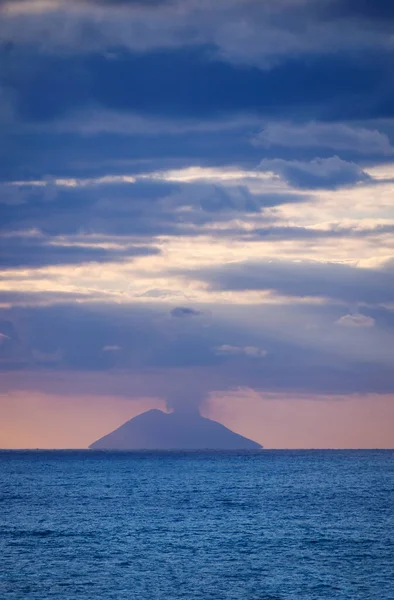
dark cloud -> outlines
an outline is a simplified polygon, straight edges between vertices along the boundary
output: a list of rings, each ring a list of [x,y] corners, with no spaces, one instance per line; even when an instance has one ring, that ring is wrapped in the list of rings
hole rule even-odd
[[[204,313],[200,311],[189,307],[183,307],[179,306],[171,310],[171,316],[175,318],[186,318],[199,316],[203,314]]]
[[[132,257],[150,255],[159,253],[158,249],[146,246],[131,246],[121,250],[117,249],[111,250],[99,247],[63,243],[49,238],[15,235],[6,237],[0,237],[0,267],[5,270],[19,268],[34,268],[55,265],[73,265],[94,262],[100,262],[123,261]]]
[[[318,155],[323,159],[332,157],[332,150],[314,147],[276,147],[263,148],[252,142],[261,127],[260,122],[252,127],[245,126],[229,131],[210,131],[169,134],[163,133],[156,135],[108,133],[88,134],[76,131],[64,131],[50,133],[39,130],[3,135],[4,142],[0,149],[0,181],[23,181],[62,178],[96,178],[105,175],[126,175],[135,176],[198,165],[208,167],[233,167],[239,169],[254,170],[263,158],[280,158],[287,161],[297,160],[303,162],[310,162]],[[363,157],[364,164],[377,164],[391,161],[390,155],[376,154],[376,146],[366,145],[367,150]],[[340,156],[343,161],[357,163],[360,159],[360,152],[342,149]],[[15,194],[16,190],[9,190],[6,195]],[[7,192],[2,188],[1,195]]]
[[[284,123],[278,122],[268,123],[254,139],[254,143],[263,147],[268,148],[272,146],[300,148],[331,148],[337,151],[351,150],[356,153],[367,154],[394,154],[394,149],[387,135],[375,129],[351,126],[343,123],[323,123],[313,121],[305,123]]]
[[[334,18],[341,18],[360,19],[365,21],[367,25],[375,24],[376,22],[380,23],[384,26],[389,26],[390,21],[394,20],[394,6],[391,0],[330,0],[322,3],[322,14]]]
[[[0,180],[35,180],[46,176],[59,177],[97,177],[103,174],[110,175],[128,174],[135,175],[156,171],[186,167],[195,164],[210,166],[221,166],[231,164],[242,166],[248,165],[253,167],[261,160],[262,150],[251,145],[248,138],[253,134],[249,129],[233,132],[198,132],[173,134],[145,135],[141,133],[137,135],[105,134],[91,135],[64,131],[56,134],[56,127],[53,133],[37,131],[4,135],[4,144],[0,149]]]
[[[49,235],[88,233],[95,233],[142,236],[195,234],[199,233],[191,226],[218,221],[224,221],[234,217],[234,212],[239,214],[259,212],[262,208],[277,206],[282,204],[302,202],[309,198],[305,195],[289,193],[253,194],[244,186],[231,186],[197,183],[184,184],[147,180],[129,184],[125,183],[78,185],[74,188],[49,183],[44,186],[24,186],[6,185],[0,186],[4,204],[0,204],[1,231],[36,229]],[[116,251],[102,251],[102,260],[116,258]],[[92,258],[95,253],[100,257],[100,251],[92,248]],[[179,212],[182,207],[188,207],[188,211]]]
[[[155,305],[132,306],[124,308],[106,304],[85,305],[45,304],[45,300],[52,303],[58,300],[55,294],[37,294],[37,303],[44,302],[44,307],[37,306],[29,308],[15,307],[11,310],[3,310],[4,319],[15,323],[16,330],[25,343],[19,349],[25,360],[33,360],[32,355],[33,350],[42,354],[61,353],[61,367],[68,369],[87,370],[104,370],[114,368],[166,368],[196,366],[211,363],[211,342],[207,333],[197,334],[192,319],[185,319],[180,333],[170,325],[174,322],[167,319],[168,309]],[[103,348],[116,348],[121,348],[118,352],[103,351]],[[65,294],[63,302],[70,301],[70,296]],[[13,294],[8,292],[8,300],[13,301]],[[24,302],[28,303],[29,293],[24,296]],[[25,322],[23,315],[28,318]]]
[[[279,0],[273,3],[256,0],[218,0],[211,2],[148,0],[85,0],[55,1],[41,10],[39,20],[34,19],[34,10],[28,9],[37,2],[30,0],[16,15],[8,12],[4,38],[11,41],[38,44],[48,52],[82,52],[101,51],[113,56],[121,45],[144,52],[163,47],[181,47],[200,43],[211,47],[213,54],[235,63],[256,64],[267,69],[288,56],[309,56],[315,54],[353,53],[359,49],[384,48],[390,46],[389,30],[385,21],[390,21],[392,10],[388,0],[377,1],[375,6],[367,0],[306,0],[299,2]],[[359,27],[363,27],[364,36],[360,36]],[[3,3],[12,7],[13,2]]]
[[[248,308],[250,321],[245,328],[245,307],[240,307],[239,312],[232,310],[230,319],[222,318],[227,309],[217,307],[210,327],[201,328],[191,319],[183,319],[181,328],[174,327],[174,321],[167,319],[162,306],[146,306],[82,305],[64,305],[3,310],[3,320],[13,323],[16,331],[14,349],[7,348],[0,363],[3,370],[28,368],[36,374],[35,385],[44,385],[49,375],[40,371],[44,363],[47,370],[62,371],[71,386],[78,377],[75,372],[89,373],[90,393],[104,393],[100,386],[100,379],[90,372],[113,372],[120,384],[115,384],[112,393],[131,396],[151,393],[170,398],[171,405],[199,402],[209,391],[247,386],[262,390],[296,391],[325,393],[380,392],[394,391],[394,380],[389,358],[393,350],[393,339],[380,330],[376,313],[376,327],[342,327],[334,325],[343,314],[343,307],[300,307],[289,305],[282,307],[269,306]],[[121,383],[123,376],[135,376],[137,384],[126,389]],[[119,351],[102,351],[106,347],[119,347]],[[138,378],[145,378],[144,387],[138,384]],[[160,372],[161,387],[156,384]],[[186,393],[193,381],[190,396]],[[285,327],[273,326],[282,322]]]
[[[32,0],[18,5],[18,11],[4,11],[0,22],[0,120],[4,134],[0,151],[1,210],[0,266],[9,269],[123,260],[158,251],[150,245],[154,236],[198,235],[209,227],[231,221],[232,231],[211,227],[215,236],[233,236],[250,240],[306,240],[389,235],[393,225],[353,229],[340,224],[328,230],[273,224],[270,216],[281,212],[265,210],[263,225],[247,230],[237,223],[246,215],[251,222],[264,209],[307,200],[318,204],[318,193],[251,194],[247,186],[138,180],[134,184],[87,179],[109,175],[147,175],[148,173],[191,166],[227,166],[233,169],[269,169],[298,189],[332,189],[372,182],[365,170],[371,165],[391,161],[394,79],[391,23],[392,8],[387,2],[217,0],[217,2],[166,2],[157,0],[55,2],[36,13]],[[7,287],[16,286],[1,293],[0,353],[2,371],[28,369],[43,387],[49,372],[54,374],[54,392],[59,393],[57,374],[63,373],[66,387],[78,386],[78,372],[90,379],[90,393],[103,394],[99,373],[119,373],[109,394],[166,396],[171,407],[185,402],[195,405],[211,390],[243,385],[268,390],[322,392],[321,393],[394,392],[392,313],[377,305],[394,303],[394,281],[390,270],[360,269],[344,264],[275,261],[200,268],[183,274],[209,283],[212,290],[271,290],[289,298],[287,304],[237,306],[236,303],[192,308],[162,304],[101,304],[111,293],[22,292],[17,289],[22,273],[7,274]],[[144,377],[144,385],[121,382],[120,373]],[[140,301],[160,296],[162,290],[154,288],[141,293]],[[262,147],[254,143],[262,125],[269,123]],[[300,303],[299,298],[330,298],[330,303]],[[54,178],[74,178],[73,187],[55,183]],[[17,185],[16,181],[39,180],[46,186]],[[104,246],[104,241],[117,241],[122,248]],[[287,134],[274,123],[289,122]]]
[[[313,189],[320,188],[335,189],[344,186],[349,186],[364,182],[371,182],[372,178],[357,164],[344,161],[337,156],[334,156],[326,159],[316,158],[309,162],[303,162],[298,160],[288,161],[281,159],[263,159],[260,164],[261,169],[267,171],[272,171],[278,174],[291,185],[303,189]]]
[[[381,56],[358,59],[340,56],[314,56],[307,61],[290,58],[267,72],[254,67],[230,64],[213,58],[209,48],[201,47],[154,51],[145,54],[121,51],[113,61],[100,54],[69,56],[54,56],[21,48],[3,56],[5,67],[1,80],[15,99],[15,108],[20,118],[35,121],[50,121],[82,108],[101,107],[117,111],[127,111],[139,114],[174,118],[189,117],[201,118],[209,116],[213,118],[230,114],[246,114],[314,118],[361,118],[393,116],[392,62]]]
[[[310,195],[289,192],[279,193],[251,193],[246,185],[224,185],[191,182],[180,186],[178,192],[168,199],[176,207],[187,206],[194,210],[183,216],[184,222],[200,224],[212,221],[225,221],[243,214],[259,213],[263,208],[274,207],[286,204],[302,203],[312,199]]]
[[[231,290],[270,290],[282,295],[300,297],[324,297],[351,303],[363,302],[373,304],[394,303],[394,278],[391,273],[381,270],[358,268],[349,265],[337,263],[327,263],[307,261],[291,262],[274,260],[272,261],[234,263],[217,267],[201,269],[187,272],[187,276],[193,276],[210,283],[212,289]]]
[[[114,6],[132,6],[137,5],[157,7],[174,2],[174,0],[67,0],[66,2],[62,1],[64,7],[75,5],[80,8],[82,6],[105,6],[109,7]],[[22,5],[24,3],[27,5],[35,0],[0,0],[0,7],[12,6],[14,4]],[[61,5],[60,1],[57,5]],[[53,8],[56,8],[55,4]]]
[[[108,58],[103,51],[54,55],[42,51],[41,37],[37,44],[7,44],[2,47],[0,59],[3,65],[0,78],[1,97],[6,99],[4,141],[0,154],[0,177],[4,179],[32,179],[47,175],[70,176],[91,176],[100,173],[129,172],[194,164],[245,164],[254,166],[264,157],[292,161],[295,149],[286,147],[259,148],[250,143],[261,128],[259,120],[316,121],[334,122],[337,129],[343,127],[338,121],[373,120],[394,117],[393,58],[388,50],[354,52],[350,55],[338,53],[312,53],[307,59],[289,53],[269,70],[242,63],[232,64],[213,53],[212,45],[151,50],[146,52],[133,52],[121,47],[117,49],[115,58]],[[171,122],[177,133],[164,133],[150,124],[148,133],[131,134],[127,130],[122,134],[103,133],[86,135],[67,122],[80,116],[82,122],[101,110],[121,118],[131,116],[148,120],[160,119]],[[230,131],[181,131],[185,120],[212,124],[246,117],[255,119],[256,125],[240,127]],[[366,156],[377,156],[379,161],[389,159],[381,155],[385,140],[383,130],[380,137],[366,138],[363,148]],[[333,147],[344,151],[343,159],[350,163],[358,154],[354,134],[343,149],[343,139]],[[310,148],[304,146],[297,149],[297,160],[312,160]],[[327,132],[321,142],[322,151],[314,154],[327,159]]]
[[[151,220],[159,232],[163,226],[165,215],[152,214],[152,204],[172,192],[175,188],[170,184],[143,184],[93,185],[86,187],[81,186],[74,188],[48,184],[48,188],[36,187],[30,189],[23,186],[19,189],[18,201],[6,204],[0,206],[3,230],[27,229],[36,228],[49,234],[86,232],[123,233],[121,232],[142,233],[152,229]],[[174,229],[176,224],[172,222],[166,226],[170,231]],[[6,193],[10,186],[4,186]]]

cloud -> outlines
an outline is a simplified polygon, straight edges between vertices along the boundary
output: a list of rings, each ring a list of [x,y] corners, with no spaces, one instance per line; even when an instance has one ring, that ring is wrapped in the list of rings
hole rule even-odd
[[[6,340],[9,340],[10,338],[9,336],[5,334],[0,332],[0,345],[6,342]]]
[[[184,307],[179,307],[181,306],[173,308],[170,313],[172,317],[177,318],[184,318],[200,316],[205,313],[198,310],[192,309],[194,308]]]
[[[393,74],[391,63],[385,59],[386,54],[371,58],[372,65],[366,64],[357,53],[349,56],[317,54],[308,60],[291,55],[270,70],[263,70],[243,64],[233,64],[212,56],[212,46],[188,45],[187,41],[179,48],[155,49],[149,52],[131,52],[122,47],[115,59],[110,59],[101,51],[83,53],[44,53],[41,39],[35,45],[30,44],[4,45],[1,58],[7,66],[0,84],[7,89],[12,101],[16,120],[23,123],[56,124],[62,119],[68,119],[93,107],[96,112],[118,113],[162,120],[207,120],[250,117],[270,118],[285,120],[303,120],[310,119],[330,121],[393,117],[394,111],[391,105],[394,91],[390,83]],[[59,39],[59,27],[55,33]]]
[[[0,160],[0,264],[3,268],[0,297],[0,332],[10,338],[1,343],[1,368],[17,387],[25,376],[32,388],[47,386],[77,394],[86,386],[93,395],[108,394],[167,398],[170,405],[201,403],[208,392],[246,386],[267,390],[322,392],[330,394],[394,390],[392,363],[394,286],[388,258],[392,253],[392,190],[388,180],[379,179],[379,167],[389,173],[394,129],[393,49],[389,7],[383,8],[387,23],[366,2],[305,0],[138,1],[39,0],[0,2],[0,122],[5,125]],[[360,268],[386,261],[386,268]]]
[[[32,389],[45,389],[48,384],[56,392],[104,394],[102,373],[112,374],[109,394],[127,396],[151,396],[168,398],[171,405],[200,402],[212,390],[229,390],[242,385],[256,389],[337,393],[394,391],[394,382],[390,357],[394,351],[393,340],[394,320],[390,322],[386,331],[378,327],[358,328],[357,335],[347,327],[332,327],[332,323],[339,319],[344,308],[329,306],[270,305],[263,307],[216,306],[209,328],[197,327],[192,319],[186,319],[177,331],[166,318],[167,311],[159,304],[126,306],[97,303],[43,307],[17,307],[1,311],[1,315],[14,321],[16,330],[15,344],[3,344],[0,366],[3,371],[18,370],[13,383],[22,390],[25,370]],[[118,346],[122,351],[103,351],[104,346]]]
[[[332,238],[345,239],[350,238],[357,239],[380,236],[384,236],[394,233],[394,224],[388,224],[386,225],[378,225],[371,227],[360,228],[356,226],[350,227],[339,226],[337,225],[325,229],[312,227],[288,226],[278,226],[256,227],[249,231],[241,230],[237,231],[233,230],[229,234],[256,240],[275,240],[279,241],[292,240],[298,241],[307,240],[315,241]]]
[[[331,15],[334,18],[339,17],[365,20],[366,26],[376,26],[376,22],[380,22],[383,26],[394,19],[394,8],[391,0],[380,0],[377,2],[371,2],[368,0],[330,0],[323,9],[323,13],[327,16]]]
[[[131,369],[185,367],[212,363],[211,348],[213,344],[208,332],[200,335],[191,318],[185,318],[179,331],[167,320],[168,307],[146,303],[139,305],[126,306],[96,302],[89,304],[70,303],[70,299],[66,294],[61,304],[50,304],[51,297],[42,306],[29,307],[27,298],[24,306],[15,306],[10,309],[0,309],[0,314],[12,315],[18,326],[19,337],[25,340],[20,350],[20,356],[28,360],[38,351],[46,355],[53,354],[58,348],[61,353],[63,368],[71,369],[104,370],[115,368]],[[29,327],[21,323],[19,315],[28,315]]]
[[[94,294],[90,293],[57,291],[29,291],[7,290],[0,290],[0,304],[9,307],[19,306],[23,307],[34,306],[50,306],[56,304],[60,304],[92,300],[96,299]]]
[[[32,187],[21,185],[12,186],[21,190],[21,201],[10,205],[0,205],[3,230],[28,230],[35,229],[50,235],[57,234],[72,234],[84,232],[105,233],[130,233],[141,234],[152,231],[170,233],[176,231],[176,222],[170,218],[170,212],[160,205],[153,211],[152,206],[172,194],[176,186],[168,182],[108,183],[92,182],[87,185],[77,182],[72,185],[65,186],[58,183],[45,182],[41,185]],[[90,254],[109,258],[117,253],[93,248]],[[47,201],[47,187],[52,195],[52,201]],[[86,256],[90,253],[87,248]],[[130,248],[131,255],[134,250]],[[71,249],[67,251],[71,254]]]
[[[267,355],[267,351],[263,349],[253,346],[247,346],[243,347],[227,345],[222,345],[215,348],[215,353],[220,356],[226,356],[243,355],[247,357],[254,358],[262,358]]]
[[[263,208],[305,202],[307,195],[288,192],[252,193],[246,185],[234,185],[223,171],[221,184],[204,181],[178,182],[162,180],[155,174],[146,175],[132,183],[125,181],[121,183],[117,177],[113,183],[107,181],[69,181],[67,186],[60,182],[43,182],[38,185],[30,185],[20,182],[14,185],[6,184],[0,187],[8,198],[11,189],[14,202],[0,205],[1,229],[6,232],[22,230],[27,231],[36,230],[52,236],[88,233],[95,233],[151,237],[159,235],[194,235],[198,232],[195,227],[214,222],[230,220],[236,215],[259,212]],[[73,260],[73,256],[102,262],[146,254],[153,254],[159,251],[153,247],[131,246],[127,249],[107,249],[91,246],[84,251],[75,239],[73,248],[64,243],[64,248],[52,246],[52,254],[46,252],[46,245],[56,240],[47,239],[27,240],[15,237],[4,241],[0,240],[0,244],[4,246],[4,253],[15,253],[14,243],[22,250],[23,244],[36,244],[36,249],[27,260],[40,260],[40,254],[45,254],[45,260]],[[240,170],[239,177],[247,180],[247,175]],[[80,243],[86,243],[87,239],[80,236]]]
[[[348,314],[340,317],[336,322],[339,325],[346,327],[373,327],[375,324],[375,320],[371,317],[358,313],[354,314]]]
[[[355,163],[345,161],[336,156],[329,158],[316,158],[309,162],[305,162],[297,160],[271,159],[263,159],[260,163],[260,168],[264,171],[271,171],[278,175],[291,185],[303,189],[316,189],[320,188],[335,189],[345,186],[350,186],[359,183],[367,183],[372,181],[372,178]]]
[[[355,49],[376,50],[390,47],[390,35],[379,14],[391,16],[386,2],[379,4],[379,8],[371,9],[366,2],[309,0],[300,2],[277,0],[274,4],[257,0],[218,0],[214,3],[189,1],[185,3],[177,1],[134,0],[124,1],[53,1],[29,0],[29,2],[6,1],[2,3],[5,23],[3,33],[5,40],[17,43],[33,44],[39,42],[47,52],[88,52],[101,50],[111,61],[116,57],[118,47],[124,47],[132,51],[147,52],[160,48],[174,48],[200,44],[211,48],[211,53],[225,60],[267,68],[289,56],[308,56],[316,54],[354,53]],[[360,19],[363,19],[363,27],[360,32]]]
[[[281,295],[299,297],[318,297],[329,298],[349,303],[363,302],[373,304],[394,303],[394,278],[391,274],[382,270],[359,268],[345,264],[310,261],[296,261],[266,260],[257,262],[248,261],[228,264],[216,267],[202,268],[187,272],[188,276],[208,282],[212,289],[229,290],[269,290]]]
[[[237,118],[231,117],[202,119],[181,119],[176,117],[160,119],[144,115],[114,111],[87,108],[46,125],[42,123],[18,125],[23,131],[36,132],[53,132],[57,134],[82,134],[86,136],[96,136],[100,134],[118,134],[121,138],[132,135],[140,135],[153,139],[160,135],[168,135],[169,140],[174,134],[179,137],[184,134],[195,133],[193,134],[212,133],[239,131],[258,126],[261,121],[255,117],[247,116]]]
[[[103,351],[106,352],[116,352],[121,350],[122,349],[120,346],[116,345],[107,345],[103,347]]]
[[[123,249],[108,249],[95,245],[88,245],[72,243],[54,238],[42,236],[18,235],[0,236],[0,268],[5,270],[19,268],[33,268],[58,265],[70,265],[83,264],[91,262],[106,262],[123,261],[139,256],[154,255],[160,253],[157,248],[146,246],[130,246]]]
[[[254,143],[265,147],[276,146],[282,146],[292,148],[326,148],[338,151],[350,151],[363,154],[380,154],[387,155],[393,154],[394,150],[387,135],[377,130],[373,130],[341,123],[328,123],[313,121],[299,124],[276,122],[268,123],[264,128],[254,139]]]

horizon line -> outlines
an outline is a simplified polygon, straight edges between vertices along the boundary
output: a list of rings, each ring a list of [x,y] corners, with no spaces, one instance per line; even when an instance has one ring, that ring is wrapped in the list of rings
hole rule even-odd
[[[58,451],[63,452],[79,452],[83,451],[97,453],[105,453],[116,452],[127,453],[150,452],[167,452],[172,453],[176,452],[193,453],[197,452],[216,453],[259,453],[262,449],[266,452],[273,451],[394,451],[394,447],[386,448],[380,447],[356,448],[358,447],[351,448],[329,447],[320,448],[316,447],[302,447],[292,448],[288,447],[274,448],[267,448],[263,446],[261,448],[253,449],[219,449],[198,448],[194,449],[186,448],[172,448],[162,449],[158,448],[122,449],[96,449],[87,447],[77,448],[31,448],[0,448],[0,452],[54,452]]]

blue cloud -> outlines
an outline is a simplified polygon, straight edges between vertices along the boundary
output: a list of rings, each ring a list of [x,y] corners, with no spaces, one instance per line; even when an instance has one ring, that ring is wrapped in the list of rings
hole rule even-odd
[[[390,272],[382,270],[359,268],[339,263],[328,263],[309,261],[289,262],[277,260],[257,262],[242,262],[184,272],[190,276],[208,282],[213,289],[230,290],[270,290],[282,295],[298,297],[325,297],[349,303],[356,303],[361,302],[375,304],[394,303],[394,278]]]
[[[337,151],[352,151],[356,153],[367,154],[394,154],[394,149],[387,135],[375,129],[351,126],[343,123],[326,123],[311,121],[311,122],[295,124],[278,122],[268,123],[254,139],[254,143],[263,147],[268,148],[272,146],[300,148],[310,148],[333,149]]]
[[[344,186],[354,185],[358,183],[362,183],[372,182],[372,178],[357,164],[348,162],[341,159],[337,156],[327,158],[315,158],[314,160],[307,162],[297,160],[287,161],[283,159],[263,159],[260,164],[261,169],[267,171],[272,171],[278,174],[291,185],[303,189],[313,189],[320,188],[335,189]]]
[[[138,256],[152,255],[160,253],[157,248],[146,246],[133,246],[120,250],[110,250],[97,246],[89,246],[60,242],[49,237],[34,237],[18,235],[0,237],[0,268],[5,270],[19,268],[33,268],[58,265],[73,265],[94,262],[100,263],[105,262],[123,261]]]
[[[229,389],[235,386],[248,386],[263,390],[297,391],[339,394],[357,392],[394,392],[394,379],[387,355],[393,350],[392,337],[389,342],[379,327],[357,328],[335,327],[337,339],[333,339],[333,325],[343,314],[343,307],[328,306],[309,308],[286,305],[282,308],[266,305],[263,310],[250,307],[249,313],[256,326],[245,328],[243,308],[232,312],[232,321],[224,320],[218,306],[209,327],[202,328],[195,325],[194,319],[180,319],[175,329],[174,319],[166,320],[163,306],[65,305],[41,307],[16,307],[10,311],[2,309],[0,326],[8,323],[8,332],[12,334],[13,343],[2,350],[0,365],[1,370],[29,369],[36,374],[32,386],[46,384],[41,362],[44,358],[56,356],[56,360],[46,360],[46,369],[71,373],[78,371],[97,372],[115,369],[147,376],[146,388],[137,392],[143,394],[164,395],[174,376],[187,387],[190,377],[199,383],[199,390],[206,393],[214,389]],[[102,393],[99,380],[92,376],[89,393]],[[126,396],[136,391],[124,389],[121,382],[111,392]],[[273,328],[282,318],[286,319],[287,329]],[[119,347],[121,352],[102,351],[104,347]],[[319,323],[316,327],[305,330],[307,323]],[[379,315],[370,311],[371,318],[374,313],[378,324]]]
[[[196,47],[156,51],[142,54],[125,51],[119,51],[115,59],[109,59],[101,53],[86,55],[50,55],[22,47],[2,52],[2,59],[7,67],[3,74],[3,83],[13,94],[17,114],[23,119],[38,121],[49,121],[78,109],[101,106],[112,110],[137,112],[142,115],[177,117],[215,117],[231,113],[309,117],[352,118],[393,116],[394,110],[389,104],[393,99],[393,91],[387,83],[392,74],[392,68],[383,55],[368,60],[338,56],[316,56],[307,61],[289,58],[269,71],[243,65],[232,65],[213,57],[210,47]]]
[[[361,19],[366,21],[370,27],[371,23],[376,26],[376,21],[381,24],[384,29],[389,21],[394,20],[394,7],[391,0],[380,0],[376,1],[366,0],[331,0],[322,8],[322,14],[334,18],[342,17],[354,19]]]
[[[197,310],[189,307],[183,307],[179,306],[172,309],[170,313],[172,317],[177,318],[183,318],[194,317],[199,316],[203,314],[202,311]]]
[[[106,290],[84,293],[19,291],[22,273],[10,274],[9,269],[38,269],[22,283],[40,279],[39,267],[117,261],[158,252],[152,241],[157,237],[212,235],[218,244],[226,237],[224,255],[232,253],[231,241],[291,240],[295,255],[316,257],[317,245],[308,242],[351,238],[361,245],[362,238],[373,236],[376,243],[394,231],[391,220],[381,210],[363,229],[341,223],[323,230],[319,218],[307,228],[302,214],[313,201],[316,215],[322,198],[307,191],[380,183],[367,175],[369,168],[392,160],[394,105],[392,28],[393,4],[348,0],[306,0],[302,2],[245,0],[201,3],[158,0],[74,0],[45,4],[37,16],[33,0],[18,3],[18,10],[2,10],[15,3],[0,1],[0,122],[4,136],[0,157],[0,262],[8,289],[0,294],[2,320],[1,369],[18,369],[79,371],[176,372],[203,369],[198,383],[205,390],[244,385],[267,389],[316,391],[333,393],[394,390],[391,364],[393,317],[381,304],[393,305],[394,293],[392,271],[315,262],[261,261],[218,264],[221,254],[212,252],[212,265],[175,273],[205,282],[204,294],[218,290],[270,290],[287,298],[287,304],[261,307],[230,304],[188,308],[181,293],[175,306],[163,303],[170,294],[162,280],[139,295],[137,307],[96,303],[106,297]],[[239,185],[221,183],[161,181],[150,173],[189,167],[226,166],[228,171],[255,170],[272,170],[282,181],[267,179],[270,192],[258,193],[261,180]],[[131,185],[103,177],[125,174],[138,178]],[[54,181],[64,177],[74,179],[73,188]],[[117,250],[103,244],[116,235]],[[330,300],[321,304],[298,300],[322,298]],[[103,392],[92,376],[92,393]],[[175,271],[162,268],[160,275],[171,278]],[[363,323],[371,326],[342,327],[337,324]],[[349,222],[354,223],[359,214],[349,210]],[[254,143],[264,124],[261,145]],[[25,184],[33,179],[46,185]],[[46,272],[48,290],[52,283]]]
[[[194,235],[199,233],[189,226],[218,221],[230,220],[236,214],[257,213],[264,207],[272,207],[288,203],[302,203],[308,197],[300,194],[287,193],[253,194],[244,186],[229,186],[198,183],[186,183],[158,182],[151,178],[130,183],[81,183],[73,187],[43,181],[43,185],[37,186],[4,184],[0,188],[5,204],[0,204],[1,230],[5,232],[12,230],[27,230],[36,229],[49,235],[76,234],[82,231],[107,234],[153,236],[164,234],[180,235],[185,234]],[[183,207],[189,207],[187,212],[176,212]]]

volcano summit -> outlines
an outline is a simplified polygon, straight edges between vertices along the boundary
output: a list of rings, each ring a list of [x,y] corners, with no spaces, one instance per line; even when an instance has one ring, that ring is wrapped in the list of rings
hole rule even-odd
[[[152,450],[253,450],[262,449],[261,445],[230,430],[220,423],[203,417],[197,413],[188,413],[178,412],[166,413],[160,410],[152,409],[133,418],[115,430],[91,444],[89,448],[97,450],[141,450],[145,449]]]

